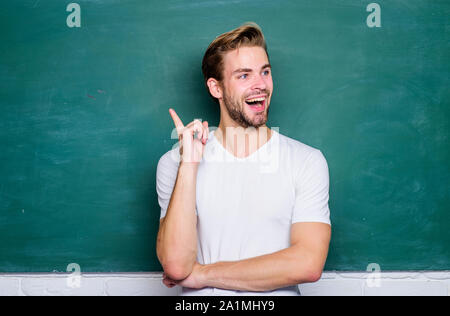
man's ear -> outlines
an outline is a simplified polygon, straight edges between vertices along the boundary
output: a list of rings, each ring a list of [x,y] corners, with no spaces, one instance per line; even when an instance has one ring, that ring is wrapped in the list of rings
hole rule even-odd
[[[214,98],[221,99],[223,95],[222,90],[222,86],[221,88],[220,82],[213,78],[209,78],[207,81],[207,85],[210,93]]]

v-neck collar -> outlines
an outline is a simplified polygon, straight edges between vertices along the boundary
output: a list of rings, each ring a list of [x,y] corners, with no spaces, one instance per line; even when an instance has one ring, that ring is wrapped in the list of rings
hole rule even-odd
[[[245,161],[250,160],[255,156],[262,152],[266,149],[266,147],[270,146],[273,141],[273,139],[277,136],[277,131],[271,129],[271,134],[272,134],[269,140],[254,152],[246,157],[240,158],[237,157],[226,149],[217,139],[215,135],[215,131],[211,131],[212,135],[211,134],[213,140],[221,149],[223,151],[230,157],[234,160],[239,161]]]

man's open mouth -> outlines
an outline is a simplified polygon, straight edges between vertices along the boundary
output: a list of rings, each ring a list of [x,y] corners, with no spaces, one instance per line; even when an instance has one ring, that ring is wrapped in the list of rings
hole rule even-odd
[[[257,111],[257,112],[262,111],[265,109],[266,98],[265,96],[262,96],[258,97],[252,97],[245,100],[248,106],[249,105],[252,110]]]

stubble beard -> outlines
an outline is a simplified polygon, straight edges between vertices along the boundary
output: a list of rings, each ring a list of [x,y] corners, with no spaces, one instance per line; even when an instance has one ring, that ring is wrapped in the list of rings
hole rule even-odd
[[[245,105],[245,100],[242,104],[239,101],[228,96],[225,91],[223,97],[224,104],[228,113],[232,120],[244,128],[253,127],[258,128],[266,124],[268,117],[269,111],[269,107],[266,102],[266,108],[264,112],[256,114],[252,120],[246,113],[244,109]],[[269,97],[269,93],[265,93],[268,95]]]

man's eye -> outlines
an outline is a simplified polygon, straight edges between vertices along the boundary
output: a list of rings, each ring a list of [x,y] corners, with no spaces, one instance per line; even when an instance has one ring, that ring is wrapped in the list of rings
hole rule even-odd
[[[248,76],[248,74],[243,74],[238,77],[240,79],[246,79]]]
[[[270,74],[270,71],[268,70],[266,70],[262,73],[267,76],[268,75]]]

